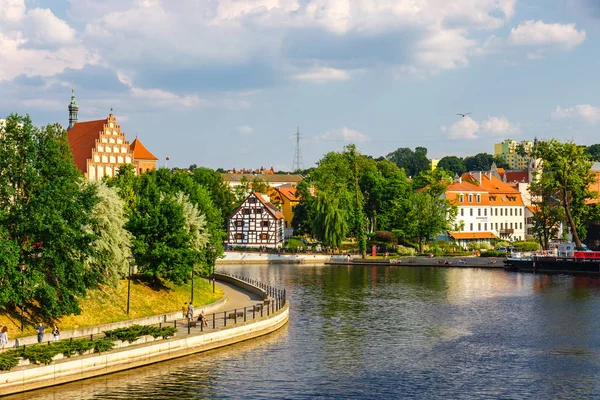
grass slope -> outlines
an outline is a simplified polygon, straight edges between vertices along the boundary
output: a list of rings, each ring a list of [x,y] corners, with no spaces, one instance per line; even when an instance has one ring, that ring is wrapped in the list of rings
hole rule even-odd
[[[191,291],[191,282],[180,286],[167,282],[163,282],[157,287],[148,282],[132,276],[130,302],[130,315],[126,315],[127,299],[127,280],[120,281],[118,287],[104,286],[98,289],[88,291],[86,298],[81,300],[82,313],[78,315],[70,315],[55,321],[61,330],[67,330],[149,316],[181,310],[184,302],[189,302]],[[9,326],[9,339],[17,337],[35,335],[35,326],[39,320],[35,315],[26,314],[24,332],[20,332],[20,316],[9,310],[0,310],[0,326]],[[196,309],[216,301],[223,297],[223,292],[216,286],[214,295],[212,291],[212,284],[201,278],[196,278],[194,284],[194,305]],[[51,321],[43,321],[47,328],[46,332],[51,332]]]

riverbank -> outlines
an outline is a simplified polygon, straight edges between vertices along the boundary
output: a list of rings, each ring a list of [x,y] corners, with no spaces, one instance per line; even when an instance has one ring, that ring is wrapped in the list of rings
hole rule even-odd
[[[280,296],[278,291],[272,289],[266,290],[253,284],[217,274],[221,287],[228,294],[227,298],[233,297],[234,301],[217,309],[212,315],[205,314],[209,322],[208,327],[198,327],[195,322],[174,324],[178,329],[176,336],[166,339],[159,339],[140,344],[134,344],[120,349],[74,357],[55,360],[50,365],[23,365],[8,372],[0,373],[0,395],[22,392],[98,376],[206,351],[258,337],[276,331],[287,323],[289,316],[289,307],[284,297]],[[269,293],[278,295],[270,298]]]
[[[384,265],[407,266],[426,266],[449,267],[476,268],[503,268],[503,262],[504,258],[496,257],[477,257],[473,256],[461,257],[403,257],[390,259],[372,258],[363,259],[358,256],[353,256],[349,260],[347,255],[314,254],[277,254],[250,252],[225,252],[224,258],[217,260],[217,265],[262,264],[316,264],[339,265]]]

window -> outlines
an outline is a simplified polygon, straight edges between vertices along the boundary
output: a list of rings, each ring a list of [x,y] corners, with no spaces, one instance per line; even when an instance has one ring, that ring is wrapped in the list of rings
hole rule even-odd
[[[523,213],[523,209],[521,207],[519,210],[519,216],[520,216],[524,215],[521,213]]]
[[[470,223],[470,231],[473,231],[473,223]]]
[[[262,214],[263,210],[263,208],[261,207],[257,208],[254,211],[255,214]]]
[[[239,220],[235,222],[235,226],[238,227],[243,227],[244,223],[244,222]]]
[[[500,228],[502,231],[503,227],[503,223],[500,223]]]
[[[262,227],[269,227],[270,223],[269,221],[262,221]]]
[[[510,225],[510,229],[513,229],[513,224],[511,221]]]
[[[523,229],[523,223],[521,222],[522,223],[518,223],[520,224],[520,228],[518,229]]]
[[[495,216],[498,216],[498,210],[496,207],[495,212]]]
[[[484,209],[484,216],[487,216],[487,209]]]
[[[248,203],[251,204],[255,204],[257,199],[253,197],[252,197],[248,199]]]
[[[459,202],[463,202],[464,200],[464,196],[463,194],[459,194]]]
[[[487,231],[487,223],[484,223],[484,231]]]
[[[460,211],[461,211],[461,214],[459,215],[464,216],[464,210],[462,207]]]
[[[477,194],[476,197],[476,201],[479,203],[481,199],[481,198],[480,194]]]
[[[473,216],[473,209],[470,209],[470,216]]]
[[[498,230],[498,223],[495,223],[495,229]]]
[[[503,210],[504,209],[500,208],[500,216],[503,216]]]
[[[481,223],[478,223],[478,231],[481,231]]]
[[[244,239],[244,234],[242,233],[236,233],[235,235],[235,239],[237,240],[241,240]]]
[[[250,208],[244,208],[243,210],[243,214],[245,215],[249,215],[251,212]]]
[[[510,216],[513,216],[513,210],[511,207],[510,212]]]
[[[479,207],[478,212],[478,216],[481,216],[481,210]]]
[[[472,196],[470,193],[468,196],[468,201],[471,202],[472,202]]]
[[[260,239],[263,240],[268,240],[269,236],[267,233],[261,233],[260,235]]]

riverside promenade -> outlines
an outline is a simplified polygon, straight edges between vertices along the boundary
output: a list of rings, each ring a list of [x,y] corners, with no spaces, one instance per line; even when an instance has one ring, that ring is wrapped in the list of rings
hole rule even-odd
[[[214,349],[262,336],[275,331],[287,324],[289,316],[289,305],[286,299],[284,290],[271,287],[256,281],[220,274],[215,274],[219,286],[225,293],[224,300],[219,301],[213,308],[209,305],[196,309],[195,316],[203,309],[209,326],[203,326],[194,320],[183,319],[181,311],[157,316],[149,319],[162,321],[151,325],[172,326],[178,328],[175,336],[166,339],[147,337],[142,337],[132,343],[116,341],[115,349],[101,353],[93,353],[64,359],[60,353],[49,365],[30,364],[26,361],[9,371],[0,372],[0,396],[28,391],[116,372]],[[135,325],[138,320],[119,322],[119,327]],[[102,333],[91,334],[91,338],[101,337]],[[21,343],[29,341],[31,338],[21,338]],[[104,331],[115,328],[103,326]],[[70,332],[68,332],[62,332],[61,339]],[[172,320],[167,319],[167,315],[176,317]],[[79,336],[70,336],[75,339]]]

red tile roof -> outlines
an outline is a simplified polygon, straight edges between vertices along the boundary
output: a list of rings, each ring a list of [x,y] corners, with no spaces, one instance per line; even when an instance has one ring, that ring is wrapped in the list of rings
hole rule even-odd
[[[133,156],[134,160],[158,160],[158,158],[153,155],[141,142],[136,136],[136,139],[132,142],[129,149],[133,152]]]
[[[510,183],[511,182],[521,182],[528,183],[529,181],[529,175],[528,171],[506,171],[505,175],[506,177],[506,181]]]
[[[259,200],[273,216],[277,219],[282,219],[283,217],[283,213],[276,207],[273,204],[266,200],[260,192],[254,192],[254,194]]]
[[[290,201],[299,202],[300,198],[296,196],[296,188],[292,187],[278,187],[274,189]]]
[[[92,157],[92,151],[95,146],[95,142],[99,137],[101,130],[102,132],[108,119],[103,119],[101,120],[83,122],[77,122],[68,132],[68,140],[73,156],[75,164],[80,171],[85,174],[87,171],[87,160]]]

